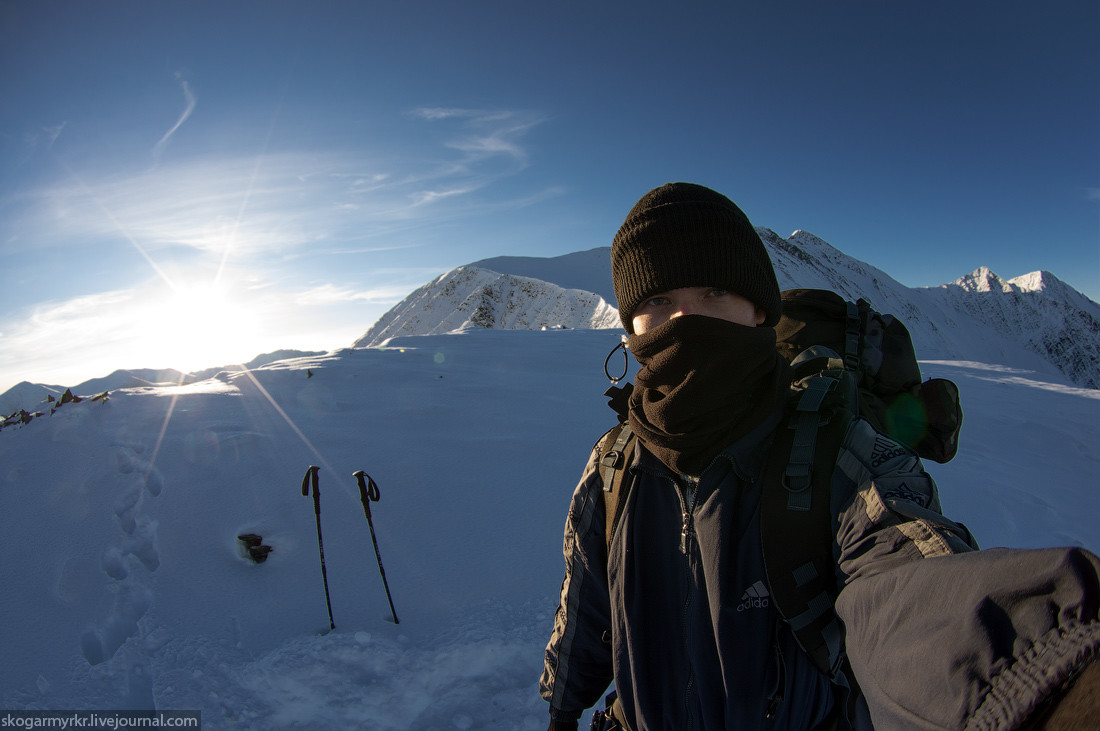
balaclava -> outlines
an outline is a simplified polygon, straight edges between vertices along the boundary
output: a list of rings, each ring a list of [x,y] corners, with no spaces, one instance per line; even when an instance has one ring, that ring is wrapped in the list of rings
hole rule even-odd
[[[780,292],[772,264],[763,243],[744,213],[724,195],[703,186],[687,183],[669,183],[648,192],[634,206],[612,242],[611,255],[613,285],[621,320],[628,333],[634,332],[631,322],[633,311],[644,299],[657,293],[690,286],[715,286],[743,296],[766,312],[765,326],[774,326],[779,320],[781,309]]]
[[[641,365],[629,401],[629,423],[647,449],[676,473],[699,475],[722,450],[768,419],[788,391],[789,366],[775,348],[775,329],[781,310],[778,282],[765,248],[745,215],[729,199],[705,187],[675,182],[650,191],[634,206],[612,243],[612,277],[621,319],[630,335],[627,346]],[[633,334],[632,313],[642,300],[670,289],[708,285],[740,294],[765,311],[764,326],[754,327],[700,315],[678,316],[642,334]]]

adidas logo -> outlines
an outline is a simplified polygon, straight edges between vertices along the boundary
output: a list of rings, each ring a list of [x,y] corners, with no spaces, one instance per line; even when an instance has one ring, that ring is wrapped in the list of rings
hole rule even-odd
[[[770,599],[770,594],[765,584],[761,581],[757,581],[747,589],[746,589],[741,598],[741,602],[737,607],[737,611],[740,612],[750,609],[756,609],[768,607]]]
[[[871,467],[878,467],[895,458],[902,456],[906,454],[906,450],[898,444],[890,440],[884,438],[880,435],[876,435],[875,443],[873,449],[871,457]]]

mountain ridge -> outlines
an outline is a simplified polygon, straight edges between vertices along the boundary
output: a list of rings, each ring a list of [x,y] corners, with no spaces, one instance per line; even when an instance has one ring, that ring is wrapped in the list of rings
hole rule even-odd
[[[880,269],[848,255],[810,232],[798,229],[785,239],[766,227],[756,227],[774,264],[781,289],[817,288],[834,290],[849,299],[867,298],[875,308],[904,320],[923,359],[989,360],[1020,368],[1061,375],[1077,385],[1100,389],[1100,307],[1050,273],[1042,270],[1005,281],[985,267],[941,287],[908,288]],[[459,268],[420,288],[384,315],[353,347],[378,346],[390,335],[433,334],[466,326],[513,327],[522,319],[524,328],[590,326],[545,310],[516,317],[522,298],[552,297],[561,309],[562,298],[581,291],[598,296],[609,309],[614,297],[611,286],[610,247],[600,247],[550,258],[507,256],[480,260]],[[523,291],[511,296],[508,313],[496,306],[510,297],[500,289],[510,284]],[[588,299],[572,308],[593,313],[601,308]],[[606,327],[618,328],[618,319],[601,310]],[[458,271],[471,284],[469,289],[456,285]],[[476,319],[465,315],[474,309],[480,314]],[[996,302],[981,302],[987,296],[997,296]],[[431,309],[417,307],[418,302],[431,303]]]
[[[281,349],[256,356],[245,363],[210,367],[191,372],[185,372],[174,369],[128,368],[117,369],[107,376],[87,380],[72,386],[33,383],[26,381],[20,382],[0,395],[0,417],[25,409],[29,410],[51,396],[57,398],[68,388],[80,397],[126,388],[154,387],[168,385],[185,385],[203,381],[223,371],[237,371],[242,366],[249,369],[286,359],[321,354],[323,351],[305,351],[293,349]]]
[[[808,231],[798,229],[785,239],[767,227],[756,228],[775,265],[780,288],[829,288],[850,299],[865,298],[878,310],[898,316],[907,324],[921,358],[994,362],[1050,374],[1056,373],[1078,385],[1100,390],[1100,305],[1044,269],[1005,280],[985,267],[938,287],[908,288],[880,269],[849,255]],[[610,247],[603,246],[552,257],[502,256],[479,260],[456,268],[419,287],[383,315],[351,345],[356,348],[378,346],[391,337],[432,334],[472,327],[513,329],[572,328],[619,328],[611,282]],[[167,369],[126,369],[70,387],[80,396],[116,389],[160,383],[193,383],[237,366],[218,366],[187,374]],[[0,395],[0,414],[7,414],[63,392],[66,387],[22,382]],[[277,360],[317,353],[313,351],[282,350],[258,356],[244,366],[252,368]]]
[[[1048,357],[1074,383],[1092,388],[1100,388],[1100,306],[1050,273],[1042,270],[1008,280],[1003,279],[984,266],[954,282],[928,289],[930,293],[1008,337],[1023,344],[1028,350]]]

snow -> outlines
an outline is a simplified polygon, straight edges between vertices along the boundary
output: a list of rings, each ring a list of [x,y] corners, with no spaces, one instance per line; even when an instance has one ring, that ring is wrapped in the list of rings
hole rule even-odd
[[[120,708],[201,709],[206,728],[536,729],[546,727],[546,710],[536,687],[561,580],[561,532],[570,495],[592,442],[614,421],[603,400],[602,358],[620,340],[615,330],[476,330],[393,339],[385,348],[350,349],[274,363],[183,387],[144,387],[113,392],[107,402],[80,402],[0,434],[3,624],[0,704],[7,708]],[[960,385],[966,416],[959,454],[950,465],[927,465],[940,486],[946,512],[969,526],[984,546],[1100,545],[1094,517],[1100,512],[1100,392],[1032,371],[976,362],[925,361],[925,376],[950,377]],[[381,487],[371,512],[399,623],[393,623],[353,476],[365,469]],[[325,557],[336,631],[329,633],[312,500],[301,495],[301,480],[311,463],[319,466]],[[262,565],[248,561],[236,536],[255,531],[275,550]]]
[[[5,662],[0,670],[0,702],[7,708],[201,708],[210,726],[292,728],[299,718],[351,725],[367,717],[371,728],[470,728],[544,726],[545,708],[535,688],[556,601],[564,511],[587,450],[608,422],[601,396],[603,353],[619,341],[611,331],[492,331],[398,339],[385,349],[357,349],[278,363],[188,386],[115,391],[106,403],[67,404],[51,415],[0,433],[0,508],[5,561],[2,570]],[[380,486],[381,500],[371,508],[400,625],[393,625],[354,478],[354,470],[365,469]],[[301,480],[310,464],[319,464],[323,538],[336,633],[319,636],[328,627],[312,502],[301,495]],[[256,532],[275,549],[263,565],[245,559],[237,535]]]

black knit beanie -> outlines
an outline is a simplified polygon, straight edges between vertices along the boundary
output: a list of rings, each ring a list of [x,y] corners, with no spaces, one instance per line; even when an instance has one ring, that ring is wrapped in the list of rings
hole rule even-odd
[[[781,314],[781,299],[775,272],[763,243],[744,213],[728,198],[706,187],[688,183],[669,183],[646,193],[634,206],[614,238],[611,249],[612,279],[621,321],[628,332],[633,333],[632,314],[641,302],[654,294],[683,287],[712,286],[728,290],[746,298],[766,312],[764,326],[775,326]]]

